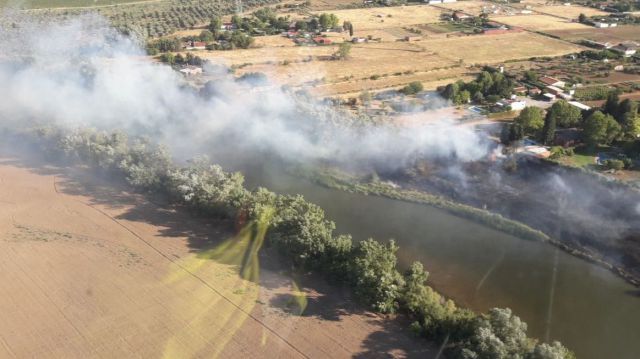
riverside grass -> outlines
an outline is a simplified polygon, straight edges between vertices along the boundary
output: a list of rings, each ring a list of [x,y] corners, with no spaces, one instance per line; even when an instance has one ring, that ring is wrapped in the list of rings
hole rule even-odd
[[[532,228],[520,222],[506,218],[501,215],[467,205],[448,200],[439,196],[415,190],[400,189],[387,182],[378,181],[362,182],[357,177],[335,169],[326,169],[317,170],[307,167],[299,166],[293,169],[294,173],[329,188],[368,195],[375,195],[420,204],[426,204],[446,211],[454,215],[477,222],[492,228],[524,239],[548,242],[552,239],[541,231]]]

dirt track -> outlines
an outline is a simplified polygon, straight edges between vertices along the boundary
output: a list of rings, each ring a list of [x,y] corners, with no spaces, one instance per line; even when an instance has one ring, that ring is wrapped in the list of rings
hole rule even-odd
[[[113,357],[176,358],[205,357],[305,357],[400,356],[433,357],[436,350],[413,338],[403,329],[401,319],[385,320],[359,309],[347,295],[317,279],[307,277],[294,281],[278,267],[273,259],[260,255],[250,266],[259,277],[254,283],[240,278],[237,255],[248,252],[243,239],[227,230],[229,224],[206,222],[170,208],[164,208],[108,186],[81,171],[64,171],[5,158],[0,160],[0,279],[0,357],[37,357],[60,358]]]

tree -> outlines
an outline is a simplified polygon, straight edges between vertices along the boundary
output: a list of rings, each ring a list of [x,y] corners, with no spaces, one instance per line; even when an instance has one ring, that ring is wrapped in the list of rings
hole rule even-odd
[[[617,92],[618,91],[610,91],[608,95],[605,103],[602,108],[602,111],[606,114],[616,117],[618,114],[619,96]]]
[[[199,38],[199,40],[205,42],[211,42],[215,40],[215,36],[214,33],[208,30],[204,30],[200,33]]]
[[[588,145],[593,146],[601,144],[609,144],[618,137],[621,131],[621,127],[620,126],[611,115],[606,115],[599,111],[595,111],[585,120],[583,132],[584,140]]]
[[[355,249],[352,270],[353,282],[355,294],[362,300],[366,301],[372,308],[383,313],[392,313],[396,311],[398,307],[397,299],[400,291],[403,286],[403,279],[396,269],[396,263],[397,259],[395,254],[399,248],[392,239],[387,245],[370,239],[359,243]]]
[[[458,95],[459,91],[459,85],[456,83],[451,83],[446,86],[442,94],[445,98],[453,101]]]
[[[337,25],[339,21],[338,17],[334,14],[328,13],[324,13],[320,15],[318,20],[321,27],[324,30],[333,28]]]
[[[554,117],[555,122],[558,126],[566,128],[575,126],[579,123],[582,118],[581,111],[577,107],[573,106],[564,100],[557,100],[549,109],[547,113],[546,117]]]
[[[587,21],[587,17],[584,13],[580,13],[578,19],[579,23],[585,23]]]
[[[401,89],[400,92],[406,95],[411,95],[416,94],[422,91],[423,91],[424,88],[422,83],[418,81],[413,81]]]
[[[524,79],[527,81],[532,82],[536,82],[538,79],[538,73],[533,70],[529,70],[524,72]]]
[[[492,308],[486,316],[480,317],[475,323],[472,336],[463,346],[461,358],[485,358],[500,359],[523,358],[528,352],[528,343],[526,334],[527,328],[526,323],[522,322],[519,317],[513,315],[511,309]]]
[[[555,138],[555,134],[557,123],[557,116],[553,114],[549,111],[545,117],[544,124],[541,137],[543,143],[549,145],[553,144]]]
[[[543,128],[544,124],[543,110],[540,108],[532,106],[529,106],[524,108],[516,118],[514,122],[520,125],[526,134],[535,134]]]
[[[339,45],[337,56],[341,59],[348,59],[350,54],[352,45],[348,42],[344,42]]]
[[[212,33],[216,35],[220,32],[222,28],[222,23],[223,25],[221,18],[217,16],[214,16],[210,21],[209,25],[208,26],[208,30]]]
[[[301,21],[296,21],[295,26],[296,30],[306,31],[308,28],[308,23],[305,21],[299,20]]]

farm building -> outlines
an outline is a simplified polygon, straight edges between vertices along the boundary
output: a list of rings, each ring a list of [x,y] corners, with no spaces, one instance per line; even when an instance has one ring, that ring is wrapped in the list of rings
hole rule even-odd
[[[567,84],[565,82],[553,77],[548,76],[544,76],[539,79],[542,83],[543,83],[548,86],[563,87]]]
[[[361,37],[353,37],[351,40],[352,43],[362,43],[367,42],[367,38]]]
[[[544,93],[543,95],[543,99],[547,101],[552,101],[556,99],[556,96],[554,94],[548,93]]]
[[[541,94],[542,92],[539,88],[535,87],[531,87],[533,88],[528,89],[528,94],[531,96],[535,96]]]
[[[421,37],[419,36],[405,36],[404,40],[410,42],[417,41],[421,40]]]
[[[635,42],[631,41],[627,41],[627,42],[620,43],[620,44],[611,48],[611,50],[618,52],[622,54],[626,57],[629,57],[634,55],[637,51],[639,47],[639,44]]]
[[[563,91],[561,88],[551,85],[549,85],[545,87],[545,89],[547,92],[557,96],[558,95],[564,92]]]

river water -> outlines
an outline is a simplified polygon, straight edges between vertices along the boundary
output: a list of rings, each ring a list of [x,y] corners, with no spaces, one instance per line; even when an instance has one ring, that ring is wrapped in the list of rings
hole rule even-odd
[[[616,358],[640,359],[640,290],[628,284],[608,271],[570,255],[548,244],[521,239],[492,229],[432,207],[373,196],[348,193],[323,187],[306,180],[284,175],[281,170],[264,168],[245,170],[249,187],[259,185],[280,193],[301,194],[308,200],[323,207],[328,218],[336,222],[338,233],[351,233],[356,240],[372,237],[379,240],[394,238],[400,246],[399,255],[401,267],[415,260],[423,262],[430,273],[429,284],[461,305],[483,312],[492,307],[508,307],[529,324],[529,335],[544,340],[559,340],[576,352],[579,358],[593,359]]]

